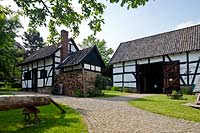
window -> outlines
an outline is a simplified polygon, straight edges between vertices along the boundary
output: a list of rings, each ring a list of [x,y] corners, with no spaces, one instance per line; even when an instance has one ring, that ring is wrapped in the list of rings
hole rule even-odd
[[[47,70],[43,70],[45,69],[41,70],[40,71],[40,78],[47,78]]]
[[[25,72],[24,75],[24,80],[30,80],[31,78],[31,71],[27,71],[29,72]]]

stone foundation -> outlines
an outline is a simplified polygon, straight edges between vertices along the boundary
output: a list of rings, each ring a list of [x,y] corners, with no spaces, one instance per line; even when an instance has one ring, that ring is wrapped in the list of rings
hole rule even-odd
[[[79,90],[85,95],[86,95],[88,90],[93,88],[95,87],[94,85],[96,78],[97,75],[101,73],[91,71],[83,70],[75,70],[77,71],[67,72],[60,72],[59,76],[58,74],[55,81],[55,85],[58,84],[63,84],[63,94],[65,95],[72,96],[76,96],[76,91]]]
[[[51,94],[52,88],[53,87],[43,87],[41,88],[37,88],[37,92],[43,94]]]

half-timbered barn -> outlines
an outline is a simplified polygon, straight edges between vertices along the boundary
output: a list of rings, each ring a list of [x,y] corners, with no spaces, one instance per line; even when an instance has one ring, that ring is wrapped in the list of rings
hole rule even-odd
[[[63,30],[61,33],[62,40],[58,47],[54,45],[44,47],[34,52],[30,55],[21,63],[17,66],[20,66],[22,70],[22,88],[28,90],[44,93],[51,93],[55,86],[58,88],[58,86],[60,87],[58,93],[73,96],[76,90],[77,89],[81,89],[85,94],[87,90],[94,88],[94,82],[97,74],[101,74],[101,68],[104,67],[104,63],[102,59],[96,46],[87,49],[79,50],[79,49],[72,38],[68,38],[68,32]]]
[[[191,86],[196,84],[200,79],[200,68],[199,64],[200,56],[200,25],[190,27],[186,28],[168,32],[147,37],[126,42],[121,43],[112,58],[110,62],[113,66],[113,86],[124,87],[129,87],[140,93],[161,93],[173,90],[174,89],[180,89],[181,86]]]

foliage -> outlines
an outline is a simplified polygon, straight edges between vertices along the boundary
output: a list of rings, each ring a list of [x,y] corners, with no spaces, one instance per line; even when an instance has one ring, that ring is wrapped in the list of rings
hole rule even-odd
[[[192,87],[188,86],[185,86],[181,88],[180,91],[181,94],[186,94],[187,95],[192,94]]]
[[[92,97],[103,96],[104,94],[101,89],[96,88],[92,88],[90,89],[89,89],[87,93],[88,97]]]
[[[108,97],[110,97],[123,96],[131,94],[129,93],[117,91],[108,90],[104,90],[103,92],[103,96],[99,96],[103,98]]]
[[[199,118],[200,112],[200,111],[196,109],[183,105],[184,104],[189,103],[187,102],[193,103],[196,101],[196,97],[193,95],[185,95],[186,99],[182,100],[174,100],[170,99],[165,95],[153,95],[155,96],[150,96],[143,98],[137,99],[130,101],[130,103],[132,106],[140,108],[151,112],[161,114],[167,116],[189,120],[193,121],[200,122],[200,116]]]
[[[0,132],[17,132],[15,133],[30,132],[34,133],[43,132],[49,133],[58,132],[79,133],[86,133],[87,131],[87,126],[84,122],[83,117],[77,112],[71,108],[64,106],[61,107],[64,108],[67,113],[65,114],[61,114],[59,109],[55,107],[56,106],[51,104],[51,105],[39,107],[40,111],[39,118],[44,122],[40,122],[42,123],[31,126],[27,126],[32,124],[34,122],[24,122],[22,113],[22,109],[13,110],[7,111],[1,111],[0,114]]]
[[[99,89],[100,90],[105,90],[107,86],[111,85],[111,80],[109,78],[99,75],[96,76],[95,84],[95,88]]]
[[[91,35],[89,36],[83,40],[82,44],[79,46],[82,48],[86,48],[91,47],[95,45],[96,45],[102,57],[102,58],[106,65],[107,64],[108,64],[110,60],[110,57],[113,53],[114,52],[112,48],[108,48],[107,49],[105,40],[100,40]]]
[[[123,88],[123,92],[132,93],[136,93],[137,91],[137,89],[135,88]]]
[[[13,91],[19,91],[23,89],[16,87],[16,88],[11,86],[14,84],[10,83],[3,83],[5,84],[0,87],[0,92],[3,92],[1,91],[5,92],[6,90],[6,92]]]
[[[113,86],[111,89],[113,91],[122,91],[124,90],[120,87]]]
[[[24,32],[24,36],[21,38],[25,41],[23,41],[25,48],[27,48],[32,54],[32,52],[41,48],[44,47],[45,43],[43,42],[43,38],[41,37],[39,32],[35,29],[28,29],[28,31],[26,32]]]
[[[45,0],[47,1],[41,0],[28,1],[26,0],[14,0],[18,6],[20,8],[23,10],[23,14],[30,18],[29,26],[33,27],[40,26],[48,26],[49,30],[51,34],[49,37],[49,42],[54,43],[59,39],[58,34],[57,30],[56,32],[56,27],[59,27],[63,25],[69,28],[74,34],[76,37],[79,33],[79,29],[80,25],[83,21],[88,22],[88,25],[90,28],[94,33],[101,31],[101,27],[104,23],[103,14],[106,7],[104,2],[100,2],[96,0],[83,0],[75,1],[69,0],[71,1],[55,0]],[[145,3],[149,0],[129,0],[131,1],[123,0],[110,0],[110,3],[120,3],[121,6],[127,6],[128,10],[130,8],[137,8],[138,6],[145,5]]]
[[[76,97],[84,97],[84,92],[80,89],[76,89],[74,95]]]
[[[16,64],[22,60],[23,52],[24,51],[19,50],[14,47],[15,42],[14,38],[16,37],[17,29],[21,28],[21,24],[19,22],[18,15],[7,8],[0,6],[0,47],[0,81],[7,80],[15,79],[20,77],[20,72],[18,68],[16,68]]]

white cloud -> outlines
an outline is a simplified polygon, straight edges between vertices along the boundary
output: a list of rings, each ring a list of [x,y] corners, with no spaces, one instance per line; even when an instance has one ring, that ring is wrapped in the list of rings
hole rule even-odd
[[[200,24],[200,22],[187,21],[182,23],[181,23],[176,26],[176,29],[180,29],[188,27],[195,25]]]

